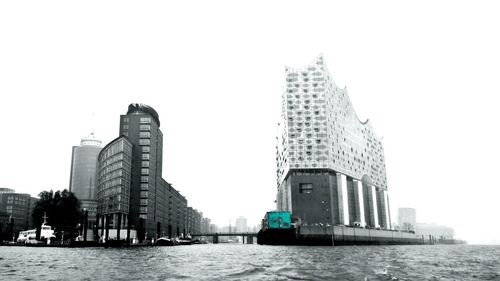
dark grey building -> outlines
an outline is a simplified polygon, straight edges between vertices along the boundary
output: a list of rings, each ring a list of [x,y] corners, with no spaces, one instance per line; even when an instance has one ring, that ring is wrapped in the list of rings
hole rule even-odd
[[[4,241],[11,240],[12,242],[13,236],[12,238],[13,235],[11,227],[11,216],[5,212],[1,211],[0,212],[0,241]]]
[[[127,229],[129,223],[130,213],[130,202],[132,155],[132,143],[124,136],[120,136],[105,146],[99,154],[98,158],[97,181],[97,216],[96,220],[100,230],[99,236],[104,235],[104,225],[107,224],[111,229],[120,230]]]
[[[88,227],[91,228],[95,225],[95,220],[97,204],[95,193],[96,187],[96,174],[97,158],[101,149],[102,143],[101,141],[95,138],[94,133],[91,133],[90,136],[81,139],[80,146],[73,146],[72,151],[72,155],[69,190],[74,193],[77,198],[81,201],[81,208],[88,210]]]
[[[13,189],[5,188],[0,188],[0,212],[6,213],[10,218],[13,225],[13,230],[16,237],[20,231],[31,229],[35,227],[33,224],[32,215],[33,210],[38,199],[33,197],[29,194],[20,193],[16,193]],[[3,222],[2,227],[5,228],[6,227]]]
[[[169,183],[162,178],[162,163],[163,135],[160,129],[160,122],[158,114],[153,108],[142,104],[131,104],[128,108],[127,114],[120,116],[120,124],[119,137],[103,148],[98,158],[98,183],[97,187],[98,213],[100,227],[107,224],[111,228],[127,228],[136,229],[139,240],[164,236],[176,237],[187,233],[188,227],[187,219],[188,215],[187,200]]]

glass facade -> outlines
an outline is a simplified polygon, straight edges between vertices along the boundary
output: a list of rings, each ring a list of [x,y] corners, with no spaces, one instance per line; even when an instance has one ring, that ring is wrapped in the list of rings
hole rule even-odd
[[[366,174],[374,185],[378,188],[386,189],[387,187],[383,146],[381,139],[376,136],[369,121],[361,122],[358,118],[348,97],[347,90],[336,87],[321,56],[310,65],[301,69],[286,68],[286,86],[282,98],[282,106],[281,119],[278,130],[277,156],[277,185],[281,184],[290,169],[330,169],[359,180]]]
[[[99,156],[98,197],[98,215],[103,217],[103,221],[107,219],[114,225],[118,217],[110,217],[104,216],[112,212],[122,212],[126,201],[128,210],[126,219],[131,228],[137,230],[139,239],[147,238],[154,238],[160,236],[178,236],[187,232],[187,199],[162,178],[162,153],[163,135],[160,129],[159,116],[153,108],[140,104],[131,104],[128,109],[127,114],[120,116],[120,137],[105,147]]]
[[[283,211],[289,211],[304,221],[350,225],[361,222],[371,226],[388,228],[390,224],[388,208],[387,186],[383,143],[375,133],[369,121],[362,122],[358,119],[348,95],[346,88],[339,88],[334,82],[321,56],[307,66],[299,69],[286,68],[285,87],[282,95],[281,116],[278,128],[276,158],[277,162],[277,209]],[[363,201],[358,193],[368,198]],[[367,185],[368,191],[360,188]],[[365,212],[361,212],[364,206]]]
[[[99,168],[97,178],[97,202],[98,200],[97,211],[100,214],[107,214],[118,213],[129,214],[130,186],[130,175],[132,156],[132,144],[124,137],[120,137],[104,147],[99,156]]]
[[[94,137],[93,132],[89,137],[83,138],[81,141],[80,146],[74,146],[72,150],[72,155],[69,190],[74,193],[77,198],[81,201],[81,208],[88,210],[88,227],[92,227],[95,223],[96,209],[96,178],[97,159],[101,148],[102,142]]]

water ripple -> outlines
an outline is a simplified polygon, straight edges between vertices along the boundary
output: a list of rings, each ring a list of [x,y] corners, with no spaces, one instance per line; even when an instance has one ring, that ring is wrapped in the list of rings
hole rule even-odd
[[[62,248],[0,247],[0,275],[9,281],[22,280],[182,280],[356,280],[388,280],[392,281],[421,280],[500,280],[500,246],[445,245],[441,246],[372,246],[332,247],[296,247],[218,244],[169,247],[152,247],[123,249],[85,248]]]

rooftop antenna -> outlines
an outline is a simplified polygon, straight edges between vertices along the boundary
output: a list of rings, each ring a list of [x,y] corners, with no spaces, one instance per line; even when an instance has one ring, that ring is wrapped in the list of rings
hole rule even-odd
[[[94,137],[95,137],[95,112],[92,113],[91,128],[92,126],[91,131],[91,136]]]

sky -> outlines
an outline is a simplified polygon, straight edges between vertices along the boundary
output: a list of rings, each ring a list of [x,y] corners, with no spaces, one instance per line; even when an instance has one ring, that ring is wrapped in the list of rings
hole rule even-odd
[[[275,208],[276,182],[275,145],[286,66],[302,68],[322,54],[336,84],[347,88],[356,113],[362,120],[369,119],[377,135],[383,137],[392,220],[396,221],[398,207],[416,207],[418,222],[437,223],[454,227],[457,237],[473,243],[500,243],[499,205],[500,187],[495,179],[500,158],[499,107],[500,50],[498,6],[494,1],[180,1],[173,3],[162,1],[1,1],[0,11],[0,186],[35,195],[44,189],[68,189],[72,147],[93,130],[105,144],[118,136],[120,115],[125,114],[130,103],[146,103],[159,113],[164,140],[163,177],[187,198],[188,203],[220,226],[233,223],[238,216],[247,217],[249,226],[257,225],[266,212]]]

